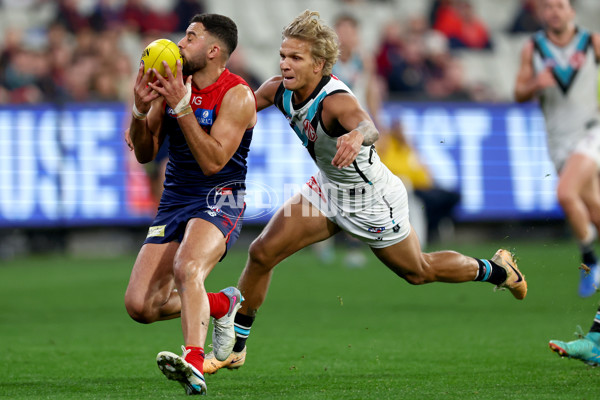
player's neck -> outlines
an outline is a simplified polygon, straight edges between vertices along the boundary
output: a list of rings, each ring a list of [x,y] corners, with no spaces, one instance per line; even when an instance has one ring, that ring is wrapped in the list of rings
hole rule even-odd
[[[293,91],[293,103],[298,104],[303,102],[307,100],[317,87],[323,76],[319,76],[314,78],[308,83],[301,88]]]
[[[193,82],[195,86],[199,89],[203,89],[215,83],[219,78],[224,71],[226,66],[215,67],[217,68],[211,68],[207,66],[207,67],[195,72],[193,76]]]
[[[564,46],[571,42],[576,33],[576,28],[574,24],[570,24],[567,29],[560,32],[549,30],[546,31],[547,36],[550,41],[560,47]]]

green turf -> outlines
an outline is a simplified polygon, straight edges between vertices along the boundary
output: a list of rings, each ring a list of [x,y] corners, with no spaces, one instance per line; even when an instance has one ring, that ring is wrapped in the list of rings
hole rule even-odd
[[[322,265],[308,249],[292,257],[277,268],[269,294],[253,328],[246,365],[238,371],[223,371],[207,378],[209,397],[218,399],[597,399],[600,386],[600,368],[591,368],[578,361],[561,359],[547,349],[548,339],[571,339],[577,324],[588,330],[600,296],[580,300],[576,294],[578,277],[576,249],[572,242],[532,242],[513,245],[530,286],[526,301],[515,301],[508,292],[494,292],[490,284],[468,283],[459,285],[435,284],[417,287],[408,285],[370,257],[364,269],[346,269],[340,252],[332,265]],[[179,320],[143,326],[128,319],[122,300],[133,260],[134,256],[101,259],[52,256],[20,259],[0,264],[0,364],[4,367],[0,379],[0,397],[14,399],[132,399],[185,397],[178,384],[166,380],[155,366],[154,356],[163,349],[178,352],[182,341]],[[213,292],[236,282],[246,257],[242,251],[232,254],[214,270],[206,285]],[[474,256],[489,257],[502,242],[455,247]]]

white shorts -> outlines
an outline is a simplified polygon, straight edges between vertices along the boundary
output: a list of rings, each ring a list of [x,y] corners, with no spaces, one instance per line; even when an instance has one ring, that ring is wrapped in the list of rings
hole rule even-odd
[[[599,171],[600,171],[600,125],[595,125],[587,129],[577,143],[565,143],[561,146],[549,146],[549,151],[550,157],[555,166],[556,170],[560,171],[570,156],[576,153],[585,155],[592,159],[596,164]]]
[[[306,199],[330,220],[342,229],[373,248],[384,248],[395,244],[407,238],[411,230],[409,216],[407,192],[401,180],[389,172],[382,179],[372,184],[350,185],[343,185],[330,182],[319,172],[301,188],[301,195]]]

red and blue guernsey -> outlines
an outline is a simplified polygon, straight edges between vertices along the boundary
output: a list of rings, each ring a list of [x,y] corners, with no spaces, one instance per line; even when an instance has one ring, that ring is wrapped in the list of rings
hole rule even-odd
[[[166,105],[166,111],[162,128],[169,136],[169,159],[166,170],[163,193],[156,218],[149,230],[145,243],[165,243],[173,241],[181,241],[188,221],[192,218],[201,218],[212,223],[220,229],[228,240],[227,249],[238,238],[241,227],[241,220],[245,206],[243,200],[247,167],[247,158],[254,128],[246,130],[239,146],[230,160],[218,173],[208,176],[204,174],[189,147],[172,109]],[[225,69],[216,82],[202,89],[192,88],[190,103],[198,122],[204,131],[210,135],[212,126],[218,116],[222,100],[228,90],[240,84],[249,86],[242,78]]]

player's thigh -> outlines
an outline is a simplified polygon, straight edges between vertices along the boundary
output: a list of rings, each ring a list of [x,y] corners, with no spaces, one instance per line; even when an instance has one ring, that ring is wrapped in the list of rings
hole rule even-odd
[[[398,275],[404,278],[419,277],[423,276],[424,270],[427,267],[424,255],[421,250],[419,239],[412,226],[411,231],[406,239],[384,248],[371,248],[374,254],[390,269]]]
[[[227,240],[223,233],[212,222],[199,218],[191,218],[187,224],[182,242],[175,256],[174,265],[174,269],[177,279],[198,279],[202,282],[223,256],[226,250]]]
[[[312,244],[326,239],[337,233],[340,229],[298,192],[284,204],[274,215],[258,237],[252,244],[250,250],[250,256],[267,264],[275,264],[299,250]]]
[[[600,213],[600,176],[598,173],[594,173],[589,181],[588,185],[585,185],[582,189],[581,195],[583,200],[590,212]]]
[[[570,195],[583,193],[586,187],[589,186],[592,181],[597,178],[598,167],[595,161],[587,155],[579,153],[573,153],[567,160],[560,173],[557,191],[558,191],[559,198]]]
[[[147,243],[143,245],[138,255],[132,270],[125,296],[125,300],[127,308],[133,311],[143,309],[151,306],[163,304],[169,297],[174,287],[173,276],[173,263],[179,244],[175,242],[161,244],[151,243]]]

